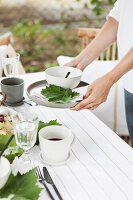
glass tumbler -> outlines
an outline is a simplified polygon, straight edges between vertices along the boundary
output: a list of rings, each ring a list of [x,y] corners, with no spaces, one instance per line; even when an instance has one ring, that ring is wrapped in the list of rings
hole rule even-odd
[[[35,145],[37,135],[38,123],[38,118],[35,114],[31,113],[33,114],[26,114],[26,115],[23,120],[16,123],[14,121],[14,131],[16,142],[17,145],[24,150],[24,154],[23,159],[24,157],[24,163],[30,163],[30,159],[28,151],[30,149]]]
[[[16,53],[13,57],[8,58],[4,58],[1,60],[5,75],[7,76],[5,77],[12,77],[18,75],[19,62],[20,58],[20,54]]]

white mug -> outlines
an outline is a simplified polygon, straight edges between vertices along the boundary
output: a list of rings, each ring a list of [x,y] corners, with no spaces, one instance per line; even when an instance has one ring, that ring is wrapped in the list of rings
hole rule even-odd
[[[71,147],[75,140],[75,136],[71,131],[71,130],[63,126],[56,126],[52,125],[54,126],[50,126],[42,128],[39,132],[39,139],[41,151],[41,155],[43,160],[47,162],[53,163],[57,163],[65,161],[68,158]]]

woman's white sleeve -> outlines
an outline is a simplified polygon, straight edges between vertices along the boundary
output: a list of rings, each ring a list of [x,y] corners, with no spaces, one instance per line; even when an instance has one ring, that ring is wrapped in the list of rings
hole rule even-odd
[[[108,20],[108,17],[112,17],[119,22],[120,12],[120,0],[117,0],[116,3],[115,3],[113,8],[108,15],[107,18]]]

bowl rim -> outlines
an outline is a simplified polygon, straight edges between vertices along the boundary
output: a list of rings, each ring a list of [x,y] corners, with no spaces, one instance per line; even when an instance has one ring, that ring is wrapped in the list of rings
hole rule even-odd
[[[78,70],[80,73],[81,71],[81,74],[77,76],[73,77],[66,77],[68,78],[63,77],[59,77],[51,75],[47,73],[48,71],[56,68],[60,68],[61,70],[61,68],[65,66],[59,66],[54,66],[56,67],[52,67],[45,70],[46,75],[53,77],[67,80],[68,79],[72,79],[81,77],[83,72],[82,71],[82,70],[72,67],[68,66],[67,66],[64,67],[66,68],[72,68]]]

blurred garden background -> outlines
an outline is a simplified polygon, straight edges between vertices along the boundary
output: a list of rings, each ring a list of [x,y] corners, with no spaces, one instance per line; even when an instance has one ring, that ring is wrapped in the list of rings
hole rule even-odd
[[[82,47],[81,42],[77,35],[78,28],[83,27],[90,27],[101,28],[104,23],[106,19],[107,14],[114,4],[115,0],[0,0],[0,34],[8,32],[12,32],[14,40],[13,45],[16,51],[20,53],[22,62],[26,72],[32,72],[43,71],[47,67],[57,66],[56,58],[60,55],[75,56],[80,52]]]

